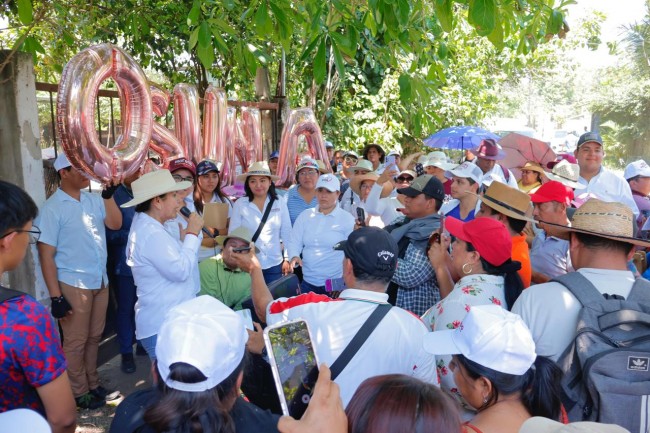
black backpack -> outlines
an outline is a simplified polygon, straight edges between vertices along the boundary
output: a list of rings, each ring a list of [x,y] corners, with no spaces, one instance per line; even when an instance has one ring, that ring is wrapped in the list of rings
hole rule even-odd
[[[617,424],[633,432],[647,432],[650,424],[650,281],[640,278],[636,280],[626,300],[619,296],[602,295],[587,278],[576,271],[553,279],[568,288],[582,304],[575,337],[557,362],[565,374],[562,380],[563,402],[570,421],[593,421],[604,423]]]
[[[25,293],[7,288],[3,286],[0,286],[0,303],[4,302],[7,300],[15,298],[20,296],[25,295]]]

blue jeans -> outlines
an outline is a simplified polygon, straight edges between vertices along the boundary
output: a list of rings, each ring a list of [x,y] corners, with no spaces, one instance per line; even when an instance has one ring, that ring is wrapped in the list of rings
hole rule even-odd
[[[282,277],[282,263],[279,264],[262,270],[265,282],[267,285],[277,280]]]
[[[325,286],[315,286],[311,284],[304,280],[300,283],[301,291],[302,295],[303,294],[311,292],[318,294],[328,295],[328,294],[325,290]]]
[[[157,334],[152,336],[139,340],[140,343],[147,353],[149,357],[152,362],[156,360],[156,356],[155,351],[157,339]]]
[[[133,353],[133,344],[135,337],[135,313],[134,309],[137,298],[136,291],[136,287],[132,276],[115,276],[115,291],[117,302],[117,309],[116,332],[121,354]]]

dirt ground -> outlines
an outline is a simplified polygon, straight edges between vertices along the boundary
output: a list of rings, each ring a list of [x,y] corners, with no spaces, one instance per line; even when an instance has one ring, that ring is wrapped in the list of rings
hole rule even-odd
[[[111,390],[119,390],[123,397],[117,400],[108,403],[102,408],[94,410],[78,410],[77,426],[76,433],[101,433],[108,432],[114,415],[115,409],[124,397],[137,390],[144,389],[151,386],[151,374],[150,372],[151,364],[147,356],[135,356],[137,371],[133,374],[124,374],[120,369],[120,365],[121,357],[118,355],[99,368],[100,379],[103,386]]]

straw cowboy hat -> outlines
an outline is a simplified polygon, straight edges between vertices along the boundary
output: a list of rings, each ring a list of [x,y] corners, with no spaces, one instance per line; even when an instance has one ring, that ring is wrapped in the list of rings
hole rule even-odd
[[[245,183],[247,177],[252,176],[265,176],[271,178],[272,181],[275,181],[279,179],[279,176],[273,175],[272,174],[268,165],[267,161],[257,161],[250,165],[247,172],[237,176],[236,179],[239,182]]]
[[[536,172],[540,174],[545,174],[545,170],[543,168],[539,163],[532,161],[528,161],[523,165],[525,166],[520,167],[520,170],[527,170]]]
[[[534,222],[532,215],[533,208],[531,204],[530,195],[521,191],[508,186],[500,182],[492,182],[480,199],[487,206],[507,216],[520,220]]]
[[[122,208],[132,207],[164,194],[171,192],[179,191],[191,187],[193,182],[186,181],[176,182],[168,169],[160,169],[145,174],[131,184],[133,195],[133,199],[121,205]]]
[[[359,159],[357,165],[347,168],[348,172],[355,173],[355,174],[359,171],[363,170],[367,170],[371,172],[374,171],[373,166],[371,162],[365,159]]]
[[[358,175],[353,178],[350,182],[350,187],[357,195],[361,196],[361,184],[365,181],[372,181],[373,185],[379,177],[376,173],[372,172],[362,175]],[[380,195],[380,198],[388,197],[391,193],[393,189],[393,185],[389,182],[385,182],[382,186],[382,191]]]
[[[579,176],[579,165],[570,163],[568,160],[562,160],[553,167],[551,173],[546,173],[547,179],[557,181],[573,189],[583,189],[586,187],[578,182]]]
[[[571,232],[582,233],[622,242],[628,243],[645,247],[650,247],[650,241],[639,239],[634,237],[634,227],[636,220],[632,210],[624,204],[617,202],[605,202],[595,198],[591,198],[575,211],[571,222],[572,226],[565,226],[542,221],[543,223],[553,227],[558,237],[568,238]]]
[[[215,237],[216,242],[223,248],[228,239],[234,238],[242,240],[250,245],[252,241],[252,236],[250,232],[247,228],[241,226],[226,235],[223,235]],[[260,252],[257,247],[255,249],[256,254]]]

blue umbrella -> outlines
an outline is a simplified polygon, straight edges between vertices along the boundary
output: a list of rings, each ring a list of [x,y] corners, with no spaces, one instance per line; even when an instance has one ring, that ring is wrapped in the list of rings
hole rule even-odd
[[[435,148],[454,149],[463,150],[476,148],[483,139],[490,138],[496,140],[500,140],[499,136],[489,131],[473,126],[457,126],[443,129],[435,133],[424,139],[424,144],[429,147]]]

